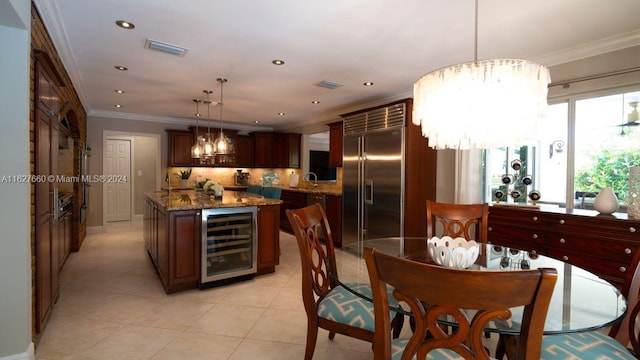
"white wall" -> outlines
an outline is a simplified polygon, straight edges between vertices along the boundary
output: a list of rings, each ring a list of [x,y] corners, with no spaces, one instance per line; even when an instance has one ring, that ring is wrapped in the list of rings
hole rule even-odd
[[[0,239],[0,336],[0,358],[25,359],[33,357],[33,346],[31,342],[32,316],[31,258],[30,195],[30,185],[26,183],[8,183],[4,180],[0,185],[0,197],[5,205],[0,208],[0,228],[2,232]],[[2,46],[0,53],[0,102],[2,131],[0,131],[0,177],[6,176],[30,174],[29,113],[30,87],[30,50],[31,4],[29,0],[0,1],[0,42]]]
[[[89,171],[91,175],[101,175],[103,171],[103,142],[105,133],[129,134],[135,140],[147,136],[159,136],[161,140],[161,148],[160,153],[148,153],[136,155],[138,145],[134,141],[134,159],[145,156],[148,160],[152,155],[159,158],[160,175],[166,172],[168,148],[168,137],[165,129],[187,130],[189,126],[140,121],[89,116],[87,120],[87,144],[91,149],[91,156],[89,160]],[[103,227],[103,184],[96,183],[89,187],[89,198],[87,220],[87,227]],[[144,176],[149,170],[140,169],[137,165],[132,174],[136,188],[138,181],[145,182],[151,181],[145,176],[142,180],[137,175],[137,170],[142,170]],[[142,145],[142,151],[153,151]],[[145,188],[149,188],[150,184],[146,183]]]

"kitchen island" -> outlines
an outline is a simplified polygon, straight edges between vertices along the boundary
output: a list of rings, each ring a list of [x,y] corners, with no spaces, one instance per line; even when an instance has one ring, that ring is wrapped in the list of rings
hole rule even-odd
[[[166,293],[171,293],[196,288],[201,285],[202,211],[208,209],[225,209],[249,207],[257,207],[257,270],[256,275],[272,273],[279,262],[279,242],[280,208],[281,200],[264,198],[264,197],[244,192],[224,191],[222,199],[216,199],[211,195],[201,191],[166,191],[145,192],[145,207],[143,231],[146,248],[156,268]]]

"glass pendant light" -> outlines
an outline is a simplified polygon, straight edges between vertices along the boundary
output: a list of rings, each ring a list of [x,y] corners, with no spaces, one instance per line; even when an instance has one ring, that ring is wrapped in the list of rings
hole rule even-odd
[[[196,120],[196,139],[195,143],[192,147],[191,150],[191,157],[194,159],[200,159],[203,153],[202,144],[200,141],[199,130],[199,118],[201,115],[199,112],[199,104],[203,101],[198,99],[193,99],[193,100],[196,104],[196,114],[195,112]],[[201,142],[204,142],[204,138],[203,141]]]
[[[231,151],[231,147],[229,139],[224,136],[222,125],[223,121],[222,115],[223,113],[223,84],[227,82],[228,80],[224,78],[218,78],[217,80],[220,84],[220,101],[219,105],[220,111],[220,132],[219,136],[216,140],[214,145],[214,149],[216,154],[225,155]]]
[[[211,102],[209,97],[212,92],[211,90],[202,90],[206,94],[207,112],[207,135],[206,140],[203,145],[203,155],[205,159],[208,163],[215,154],[214,145],[211,140],[210,125],[210,108]]]

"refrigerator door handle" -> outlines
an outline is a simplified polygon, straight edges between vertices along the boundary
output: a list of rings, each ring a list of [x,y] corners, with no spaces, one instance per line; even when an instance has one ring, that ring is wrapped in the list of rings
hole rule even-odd
[[[364,194],[364,203],[368,205],[373,205],[373,199],[374,187],[373,180],[369,179],[364,181],[364,186],[365,189]]]

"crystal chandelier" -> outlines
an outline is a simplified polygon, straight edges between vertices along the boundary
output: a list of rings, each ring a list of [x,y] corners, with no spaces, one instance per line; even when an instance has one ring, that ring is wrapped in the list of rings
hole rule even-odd
[[[220,84],[220,100],[219,105],[220,113],[219,118],[220,116],[220,131],[219,136],[216,140],[214,144],[214,150],[216,154],[224,155],[228,154],[231,150],[231,146],[230,142],[228,138],[224,136],[222,124],[224,123],[222,118],[223,112],[223,84],[227,82],[228,80],[224,78],[218,78],[217,80]]]
[[[474,61],[450,66],[433,71],[419,78],[414,85],[413,124],[421,126],[423,136],[427,137],[430,147],[438,149],[478,149],[522,144],[524,140],[532,137],[537,131],[536,124],[540,118],[545,117],[547,106],[547,86],[550,81],[549,69],[541,65],[527,60],[505,59],[477,60],[478,24],[478,0],[475,0],[475,30]]]

